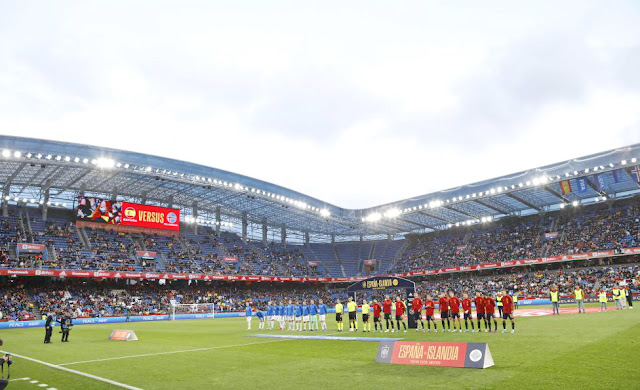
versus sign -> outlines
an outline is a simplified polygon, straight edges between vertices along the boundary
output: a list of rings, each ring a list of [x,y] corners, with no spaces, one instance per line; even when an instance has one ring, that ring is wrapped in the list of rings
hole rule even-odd
[[[429,342],[387,341],[382,341],[379,345],[376,362],[380,363],[412,365],[439,366],[453,367],[476,368],[481,369],[490,367],[494,365],[493,359],[487,343],[463,343]]]
[[[179,230],[179,226],[180,210],[147,205],[136,204],[134,203],[122,202],[122,214],[121,224],[127,226],[134,226],[146,228],[151,228],[169,230]]]
[[[176,209],[168,208],[125,202],[115,201],[93,197],[79,197],[76,216],[78,222],[130,227],[139,228],[156,229],[174,231],[179,231],[180,210]]]

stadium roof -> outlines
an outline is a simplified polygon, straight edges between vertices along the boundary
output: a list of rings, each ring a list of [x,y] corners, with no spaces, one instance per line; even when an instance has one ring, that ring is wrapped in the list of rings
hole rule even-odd
[[[0,136],[0,181],[3,186],[2,201],[23,204],[41,204],[48,201],[52,206],[71,208],[80,193],[156,205],[181,208],[184,223],[195,223],[189,219],[197,209],[197,223],[214,225],[217,206],[220,212],[222,224],[233,230],[240,230],[243,213],[248,218],[248,230],[260,230],[264,221],[279,236],[282,225],[286,226],[288,239],[301,236],[308,231],[312,241],[325,241],[333,234],[337,240],[349,240],[362,236],[368,239],[413,232],[426,232],[445,229],[455,226],[482,223],[507,216],[522,216],[634,195],[640,191],[632,171],[640,159],[640,143],[480,182],[428,194],[366,209],[344,209],[326,202],[274,184],[226,171],[177,160],[131,152],[63,142],[5,136]],[[428,173],[416,169],[416,180],[428,180]],[[570,186],[562,190],[561,183],[566,180]],[[49,198],[44,197],[48,188]]]

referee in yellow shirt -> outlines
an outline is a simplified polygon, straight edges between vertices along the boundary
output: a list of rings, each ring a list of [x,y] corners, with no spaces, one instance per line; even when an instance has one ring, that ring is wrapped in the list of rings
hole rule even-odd
[[[342,319],[343,311],[343,306],[338,298],[336,301],[335,309],[336,319],[338,331],[342,331],[343,329],[343,323]]]
[[[357,304],[354,302],[352,297],[348,297],[347,307],[349,318],[350,332],[356,331],[356,333],[358,329],[357,318]]]
[[[370,306],[367,301],[368,300],[364,299],[362,305],[362,314],[363,328],[363,332],[370,332],[370,324],[369,320],[370,314]]]

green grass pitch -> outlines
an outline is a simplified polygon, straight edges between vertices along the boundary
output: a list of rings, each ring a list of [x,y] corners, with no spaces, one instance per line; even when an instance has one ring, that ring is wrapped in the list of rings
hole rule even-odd
[[[53,345],[42,344],[44,329],[13,329],[0,332],[6,344],[0,349],[57,365],[67,363],[92,360],[98,361],[67,365],[65,367],[143,389],[201,389],[224,388],[249,389],[401,389],[405,388],[506,389],[640,389],[640,308],[625,311],[538,317],[517,318],[516,334],[422,333],[381,334],[385,337],[404,337],[410,340],[453,341],[488,341],[496,366],[483,370],[456,368],[390,365],[376,364],[375,359],[378,343],[337,341],[264,339],[247,337],[246,325],[245,318],[76,326],[72,331],[69,343],[61,343],[56,329]],[[9,389],[118,389],[114,385],[15,357],[11,370],[12,379],[28,377],[39,382],[15,381],[10,384]],[[140,341],[120,342],[107,340],[111,329],[134,329]],[[149,355],[111,360],[99,360],[132,355]],[[192,349],[202,350],[169,354],[157,354]],[[336,333],[332,320],[328,334]],[[382,336],[378,333],[361,334],[357,336]],[[253,329],[257,328],[257,320],[253,321]]]

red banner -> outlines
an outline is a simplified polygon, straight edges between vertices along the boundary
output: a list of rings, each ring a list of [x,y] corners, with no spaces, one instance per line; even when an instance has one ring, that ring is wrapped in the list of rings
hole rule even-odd
[[[17,246],[17,250],[21,251],[32,252],[41,252],[46,250],[46,249],[45,245],[41,244],[22,243],[18,243]]]
[[[431,365],[435,366],[464,367],[466,348],[466,343],[425,342],[408,342],[396,341],[391,358],[391,364]]]
[[[316,267],[320,265],[320,262],[318,261],[309,261],[307,262],[309,266]]]
[[[137,257],[146,258],[155,258],[157,257],[157,253],[154,251],[136,251],[136,255]]]
[[[230,256],[225,256],[221,258],[223,259],[221,260],[228,262],[238,262],[238,257]]]
[[[493,359],[486,343],[435,342],[386,341],[381,341],[379,345],[376,362],[380,363],[413,365],[457,367],[475,368],[480,369],[490,367],[494,365]]]

